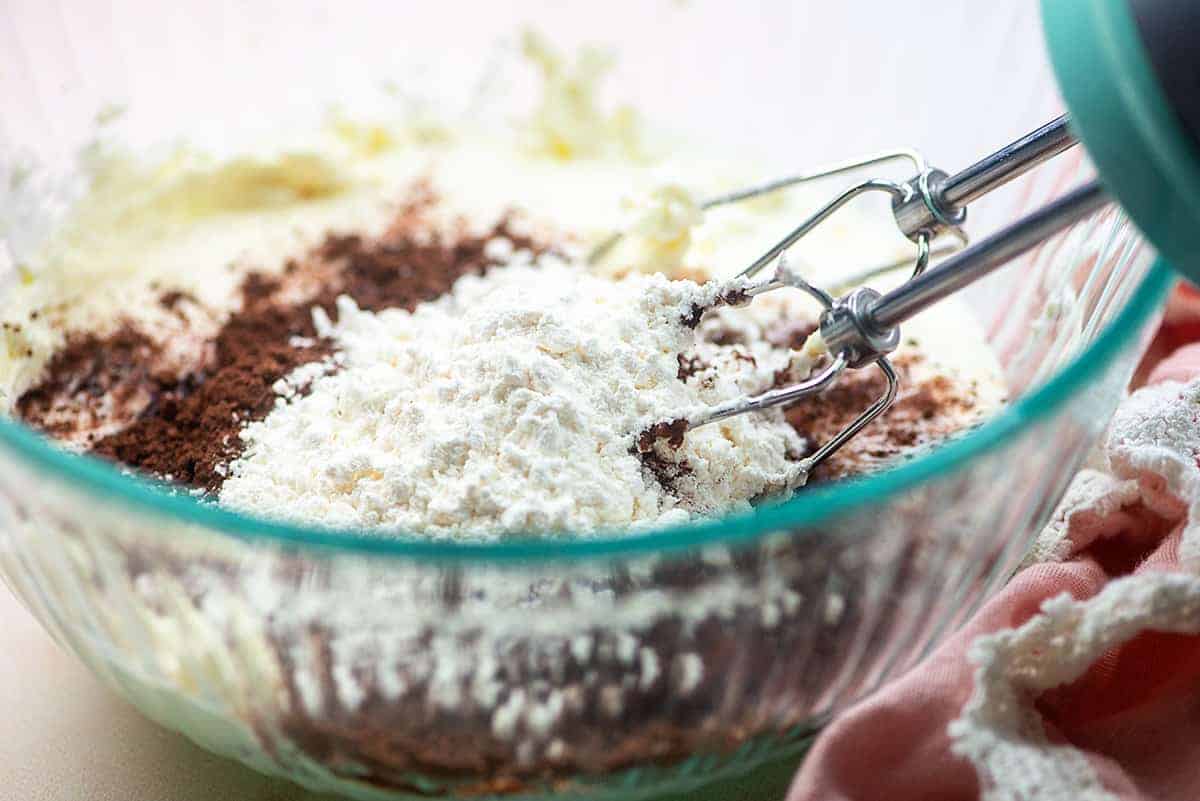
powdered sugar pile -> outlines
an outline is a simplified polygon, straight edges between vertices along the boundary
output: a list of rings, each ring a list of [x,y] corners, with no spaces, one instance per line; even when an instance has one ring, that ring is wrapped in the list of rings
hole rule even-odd
[[[221,503],[277,517],[335,526],[413,530],[436,536],[495,535],[505,532],[591,530],[673,522],[749,507],[750,500],[794,489],[805,477],[797,461],[805,443],[778,413],[743,415],[689,432],[680,447],[657,441],[649,455],[637,453],[638,436],[655,424],[676,419],[702,406],[768,387],[789,356],[785,349],[753,354],[707,345],[702,356],[711,369],[681,381],[680,354],[697,350],[691,323],[729,287],[638,274],[617,282],[590,275],[582,265],[519,250],[486,276],[461,278],[449,295],[413,310],[362,311],[347,297],[339,300],[336,324],[318,313],[318,330],[337,344],[336,369],[304,368],[281,387],[277,409],[241,432],[247,448],[231,466],[219,495]],[[492,249],[504,252],[508,240],[493,240]]]

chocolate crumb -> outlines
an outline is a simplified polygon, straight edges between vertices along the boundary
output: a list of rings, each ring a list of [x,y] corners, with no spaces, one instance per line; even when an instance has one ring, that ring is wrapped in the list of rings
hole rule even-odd
[[[722,346],[744,345],[748,342],[745,337],[741,332],[727,328],[720,328],[708,334],[708,341],[715,345]]]
[[[970,410],[975,404],[974,396],[960,390],[945,376],[937,375],[916,380],[912,369],[923,360],[921,354],[906,354],[892,359],[900,380],[900,392],[894,404],[881,419],[857,434],[851,445],[837,452],[815,470],[807,484],[843,478],[883,466],[913,447],[940,441],[960,427],[959,416],[950,412]],[[876,369],[844,371],[837,382],[816,400],[797,403],[785,411],[787,422],[813,447],[821,444],[817,437],[826,437],[846,426],[884,392],[886,381]],[[789,383],[792,379],[785,375],[777,377],[778,385]]]
[[[693,303],[686,314],[681,319],[682,325],[690,329],[695,329],[699,324],[705,313],[712,309],[722,305],[737,306],[745,303],[751,298],[745,289],[730,289],[715,298],[713,302],[706,306]]]
[[[732,306],[739,306],[750,301],[750,294],[743,288],[735,288],[727,291],[719,297],[717,303]]]
[[[91,333],[72,335],[50,359],[41,382],[21,395],[14,406],[19,417],[32,426],[52,436],[67,437],[82,428],[103,428],[123,417],[137,416],[150,403],[158,389],[158,377],[152,375],[152,367],[161,349],[145,335],[127,323],[106,335]]]
[[[730,356],[735,360],[745,362],[753,366],[757,366],[758,363],[757,358],[742,348],[739,347],[731,349]]]
[[[166,310],[177,313],[179,304],[185,301],[191,302],[195,302],[195,298],[191,293],[180,290],[170,290],[160,294],[158,301],[160,306]]]
[[[764,332],[764,338],[770,343],[778,347],[784,347],[794,350],[802,348],[812,334],[816,332],[819,326],[816,321],[783,319],[768,327]]]
[[[688,420],[681,418],[676,419],[657,423],[639,435],[637,446],[639,452],[643,453],[654,449],[656,442],[664,440],[671,449],[677,449],[682,446],[686,432],[689,428]]]
[[[684,327],[691,329],[695,329],[699,324],[702,317],[709,308],[696,304],[691,304],[689,312],[681,318],[681,322]]]
[[[685,419],[680,418],[657,423],[639,434],[636,444],[630,451],[639,458],[645,469],[649,471],[664,490],[671,493],[676,492],[676,484],[681,477],[691,473],[692,469],[686,459],[676,462],[660,454],[655,446],[662,441],[670,450],[676,450],[682,446],[689,424]]]
[[[697,356],[693,355],[686,355],[681,353],[677,355],[678,368],[677,373],[677,378],[681,381],[685,381],[710,366]]]
[[[333,351],[330,343],[321,341],[308,348],[294,347],[288,341],[297,330],[306,330],[300,314],[271,311],[254,318],[234,316],[218,336],[216,365],[201,373],[182,377],[171,387],[164,387],[152,405],[132,424],[95,442],[91,451],[96,454],[159,476],[171,476],[174,481],[214,492],[225,478],[220,468],[237,455],[242,444],[237,435],[245,422],[262,419],[274,407],[276,396],[272,384],[303,364],[323,359]],[[244,330],[255,332],[247,336],[240,333]]]

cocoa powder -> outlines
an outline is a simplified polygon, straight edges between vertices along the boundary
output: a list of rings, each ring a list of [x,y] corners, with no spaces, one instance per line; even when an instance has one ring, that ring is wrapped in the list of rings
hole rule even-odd
[[[433,199],[421,192],[401,209],[395,223],[377,240],[354,235],[330,235],[307,257],[289,263],[279,276],[252,272],[242,280],[240,308],[222,325],[203,362],[184,372],[158,369],[160,348],[131,322],[109,335],[84,334],[72,337],[50,361],[40,382],[20,396],[16,408],[22,420],[60,439],[78,430],[105,432],[89,438],[91,453],[159,477],[206,491],[216,490],[223,480],[223,469],[243,448],[238,433],[246,423],[264,418],[277,402],[273,384],[302,365],[327,358],[334,351],[331,343],[317,339],[311,312],[318,307],[333,315],[337,296],[349,295],[362,309],[412,308],[445,294],[458,278],[469,273],[480,274],[493,265],[484,252],[486,242],[496,237],[508,237],[516,248],[542,249],[528,237],[515,233],[507,218],[483,234],[439,234],[426,224],[425,214]],[[158,303],[171,310],[193,298],[176,290],[161,293]],[[108,427],[96,425],[100,414],[110,418]]]
[[[923,361],[919,354],[905,354],[892,359],[900,380],[900,391],[892,407],[879,419],[859,432],[847,446],[835,453],[809,476],[809,483],[842,478],[883,466],[914,446],[934,443],[952,434],[962,416],[954,413],[971,409],[977,403],[974,395],[940,374],[917,379],[914,368]],[[879,370],[870,367],[860,370],[845,370],[832,387],[816,398],[802,401],[787,408],[785,414],[788,423],[809,441],[810,452],[850,423],[884,393],[887,381]],[[777,377],[783,385],[794,379]]]
[[[154,369],[161,350],[148,336],[126,323],[109,334],[82,333],[70,336],[48,363],[42,381],[21,395],[15,405],[17,415],[31,425],[54,437],[68,439],[78,431],[103,431],[139,414],[152,403],[162,384],[176,384],[175,376],[162,374]]]
[[[162,368],[161,346],[130,322],[109,334],[74,334],[50,361],[40,382],[19,397],[15,410],[24,421],[65,441],[84,431],[83,444],[98,456],[208,492],[220,487],[223,467],[241,452],[240,430],[246,423],[263,418],[277,402],[273,384],[301,365],[330,357],[332,344],[317,340],[311,312],[318,306],[333,315],[337,296],[347,294],[363,309],[411,308],[444,294],[463,274],[480,274],[493,265],[484,252],[488,240],[506,236],[518,249],[543,250],[535,242],[514,232],[506,219],[484,234],[438,233],[426,215],[437,199],[420,186],[380,238],[331,234],[307,256],[290,262],[279,275],[250,272],[242,281],[240,308],[224,323],[200,362],[186,370]],[[912,381],[911,360],[900,360],[902,394],[883,420],[868,428],[818,470],[813,480],[839,478],[882,464],[905,449],[946,436],[939,411],[968,408],[975,402],[945,380]],[[846,424],[884,391],[883,378],[871,369],[846,372],[829,392],[787,410],[787,421],[813,445]],[[668,491],[689,466],[656,458],[653,449],[636,448],[643,464]],[[800,345],[815,326],[783,320],[767,332],[774,344]],[[692,354],[679,354],[678,379],[684,380],[707,367]],[[172,312],[195,298],[171,289],[160,294],[159,303]],[[728,296],[716,304],[741,302],[745,298]],[[780,374],[778,385],[795,379]]]
[[[223,479],[222,467],[240,451],[238,432],[246,422],[261,419],[272,409],[276,395],[271,386],[300,365],[326,357],[332,350],[329,343],[319,341],[303,348],[288,343],[294,332],[311,327],[301,323],[301,315],[274,311],[259,319],[232,321],[218,336],[216,365],[179,382],[176,387],[166,391],[130,425],[97,441],[92,448],[95,454],[161,477],[209,491],[216,489]],[[251,337],[238,334],[238,329],[253,329]]]
[[[689,426],[687,420],[681,418],[660,422],[641,432],[631,452],[638,457],[643,466],[667,492],[674,493],[679,479],[694,471],[686,459],[675,461],[666,457],[659,452],[655,445],[661,442],[670,450],[676,450],[682,446]]]

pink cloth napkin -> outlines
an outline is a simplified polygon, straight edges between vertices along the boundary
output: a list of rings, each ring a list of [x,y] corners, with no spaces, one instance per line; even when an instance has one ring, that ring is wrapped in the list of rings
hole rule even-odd
[[[1136,391],[1122,404],[1102,449],[1104,469],[1082,471],[1034,552],[1045,560],[1026,567],[962,629],[923,662],[841,716],[822,734],[793,784],[788,800],[873,799],[937,801],[1065,799],[1200,799],[1200,503],[1200,291],[1182,286],[1172,298],[1164,324],[1135,379]]]

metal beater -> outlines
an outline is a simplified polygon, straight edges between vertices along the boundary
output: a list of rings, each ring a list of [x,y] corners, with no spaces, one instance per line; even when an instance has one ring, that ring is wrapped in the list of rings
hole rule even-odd
[[[789,404],[827,390],[844,370],[876,366],[888,381],[884,393],[852,422],[803,461],[809,473],[889,408],[897,396],[899,377],[887,357],[900,343],[899,325],[935,303],[994,270],[1112,202],[1099,182],[1092,182],[1073,191],[980,242],[961,249],[933,268],[926,270],[937,240],[949,235],[965,247],[967,240],[962,230],[967,205],[1078,143],[1066,114],[953,175],[928,166],[920,155],[907,149],[884,153],[759,185],[708,200],[702,209],[735,203],[809,181],[902,160],[911,162],[917,174],[903,183],[871,179],[852,186],[821,207],[738,275],[750,280],[774,262],[774,276],[745,286],[745,299],[787,286],[804,291],[823,305],[818,329],[831,361],[815,375],[799,383],[716,405],[687,420],[689,427],[698,427],[738,414]],[[860,279],[912,262],[912,278],[885,294],[863,286],[838,297],[812,285],[786,266],[785,252],[851,200],[872,192],[888,194],[896,227],[917,246],[916,260],[870,269]]]

